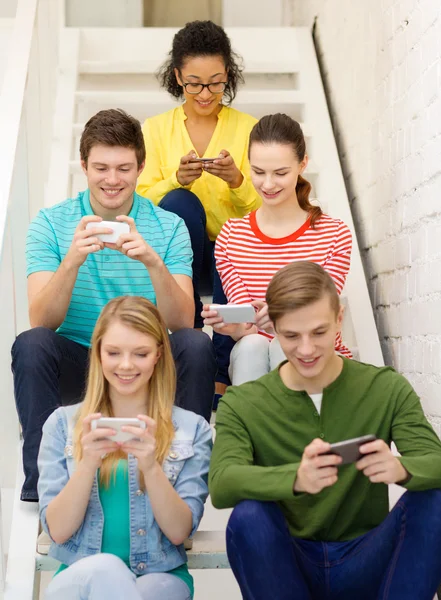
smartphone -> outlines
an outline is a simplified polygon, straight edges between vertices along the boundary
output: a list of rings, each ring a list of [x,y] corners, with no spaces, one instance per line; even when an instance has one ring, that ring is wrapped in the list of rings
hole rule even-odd
[[[377,439],[375,435],[370,434],[361,437],[355,438],[332,444],[330,450],[324,454],[336,454],[342,457],[342,462],[338,466],[356,462],[362,458],[366,454],[361,454],[359,450],[360,446],[366,443],[374,441]]]
[[[201,163],[207,162],[205,163],[212,162],[218,158],[220,157],[215,157],[217,158],[200,158],[190,159],[189,163],[203,162]]]
[[[250,304],[244,304],[240,305],[234,304],[229,304],[225,305],[210,305],[210,310],[216,310],[223,319],[224,323],[255,323],[256,319],[256,313],[254,307]]]
[[[108,428],[116,430],[116,435],[108,436],[102,439],[109,439],[118,442],[125,442],[134,439],[139,439],[131,433],[121,430],[121,427],[127,425],[138,427],[145,430],[146,426],[146,423],[136,418],[126,418],[102,417],[92,421],[91,426],[93,430],[100,428]]]
[[[95,236],[104,242],[112,243],[116,243],[120,235],[124,233],[129,233],[130,229],[129,224],[124,222],[108,221],[103,221],[101,222],[90,222],[86,224],[86,229],[97,228],[108,228],[113,230],[112,233],[106,234],[98,234]]]

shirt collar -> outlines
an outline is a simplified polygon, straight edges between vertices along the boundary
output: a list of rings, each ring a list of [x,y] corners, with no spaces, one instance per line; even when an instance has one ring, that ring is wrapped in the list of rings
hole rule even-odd
[[[181,104],[178,108],[177,114],[179,118],[183,121],[187,120],[187,116],[184,111],[183,104]],[[217,116],[219,121],[222,117],[223,119],[226,114],[226,107],[227,106],[223,105]]]
[[[89,188],[83,192],[80,192],[79,195],[82,206],[82,211],[85,216],[94,215],[93,209],[92,209],[90,201],[90,190]],[[130,211],[128,216],[136,220],[138,212],[140,199],[139,195],[135,191],[133,198],[133,203]]]
[[[332,390],[340,385],[342,381],[346,376],[347,372],[350,367],[352,360],[341,355],[343,362],[343,366],[341,371],[337,378],[322,390],[322,392]],[[291,394],[303,394],[305,390],[293,390],[287,387],[284,383],[280,375],[279,371],[282,366],[288,362],[288,360],[284,360],[284,361],[280,363],[276,370],[274,372],[277,382],[280,388],[285,392]]]

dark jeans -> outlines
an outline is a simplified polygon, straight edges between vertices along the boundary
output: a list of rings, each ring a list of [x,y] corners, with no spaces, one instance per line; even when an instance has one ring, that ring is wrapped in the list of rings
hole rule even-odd
[[[193,254],[193,281],[195,305],[195,328],[203,328],[203,320],[201,316],[202,304],[200,297],[200,287],[203,276],[208,274],[212,278],[213,298],[213,304],[226,304],[227,300],[223,290],[219,275],[215,267],[214,250],[214,243],[209,240],[206,230],[206,213],[199,199],[193,192],[183,189],[176,189],[165,195],[159,205],[163,209],[176,214],[183,219],[189,231]],[[213,341],[218,369],[216,380],[226,384],[230,384],[228,373],[230,354],[235,342],[228,336],[221,335],[213,332]]]
[[[21,495],[21,500],[38,501],[37,484],[38,477],[37,460],[43,425],[48,417],[58,406],[79,403],[83,397],[88,361],[88,349],[46,328],[38,327],[25,332],[18,336],[12,348],[12,367],[14,378],[15,399],[23,434],[23,463],[25,479]],[[216,368],[214,352],[210,339],[206,334],[192,329],[183,329],[170,334],[170,340],[177,371],[177,390],[175,404],[201,415],[209,422],[211,416]]]
[[[423,492],[406,492],[380,525],[364,535],[348,542],[321,542],[298,539],[291,536],[281,510],[275,502],[244,501],[238,504],[231,515],[227,529],[227,553],[234,574],[239,583],[244,600],[344,600],[432,600],[441,579],[441,490],[431,490]]]

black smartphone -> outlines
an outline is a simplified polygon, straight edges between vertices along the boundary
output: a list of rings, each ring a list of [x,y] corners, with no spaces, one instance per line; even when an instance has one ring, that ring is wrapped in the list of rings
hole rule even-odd
[[[332,444],[330,450],[324,454],[336,454],[342,457],[342,462],[338,466],[353,463],[358,461],[365,455],[361,454],[359,449],[361,445],[371,442],[377,439],[375,435],[371,434],[347,440]]]

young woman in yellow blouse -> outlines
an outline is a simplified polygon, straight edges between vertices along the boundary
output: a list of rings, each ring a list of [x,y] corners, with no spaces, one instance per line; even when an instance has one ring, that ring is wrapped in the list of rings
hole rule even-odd
[[[184,100],[183,104],[163,114],[147,119],[143,126],[146,149],[146,166],[139,179],[137,192],[184,219],[189,230],[193,249],[193,278],[196,308],[195,327],[202,327],[199,285],[203,267],[208,264],[213,276],[213,302],[226,303],[219,278],[214,267],[213,249],[216,238],[222,226],[229,218],[245,216],[260,205],[260,200],[251,183],[247,151],[249,134],[257,120],[253,117],[229,107],[236,95],[238,85],[243,79],[237,57],[232,50],[230,41],[224,30],[210,21],[196,21],[188,24],[175,35],[169,57],[158,73],[161,84],[173,97]],[[218,356],[219,381],[225,384],[229,382],[227,373],[229,353],[233,343],[229,344],[221,337],[214,340]],[[219,340],[230,348],[219,349]],[[214,158],[211,162],[197,160],[200,158]]]

